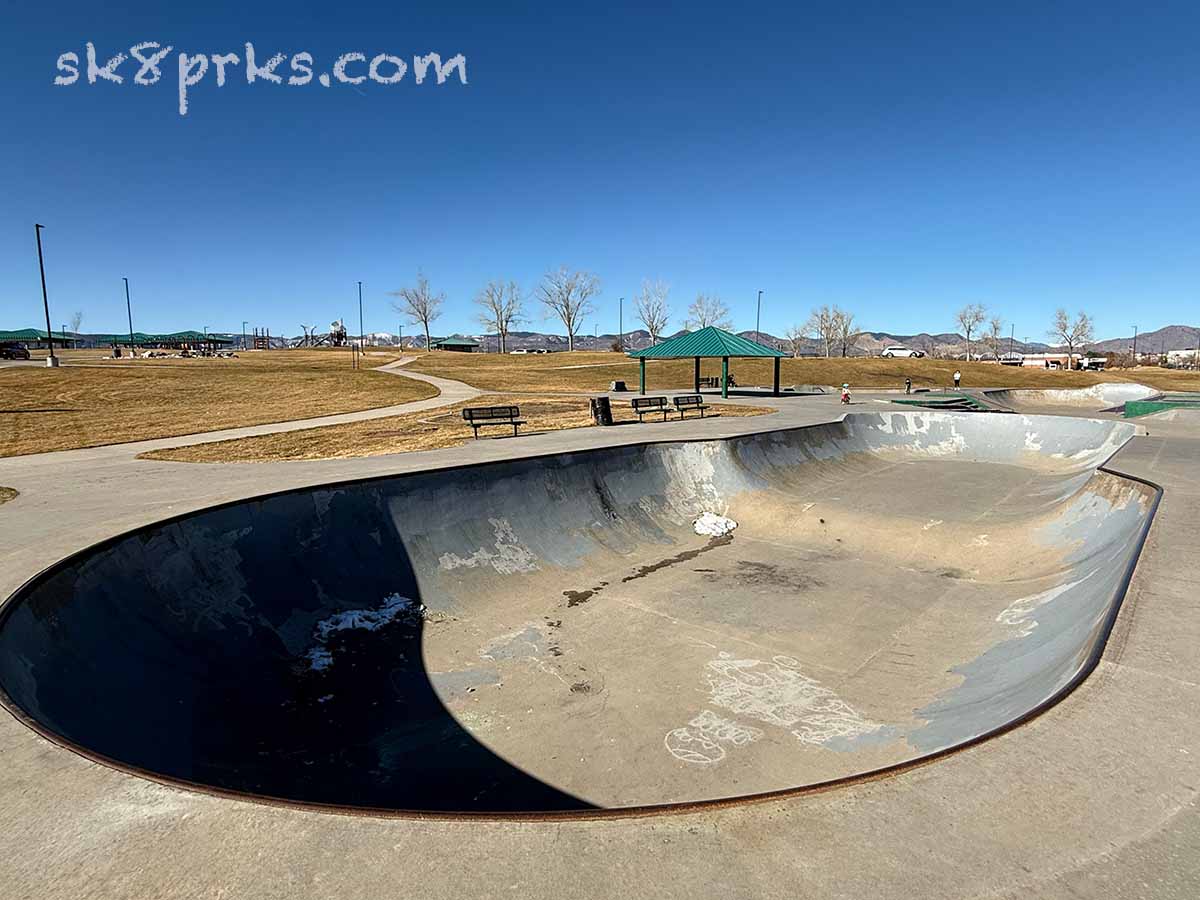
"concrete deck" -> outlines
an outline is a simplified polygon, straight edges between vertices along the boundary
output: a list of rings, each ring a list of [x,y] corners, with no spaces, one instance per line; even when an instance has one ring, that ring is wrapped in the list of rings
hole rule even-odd
[[[1015,897],[1050,896],[1195,897],[1200,890],[1200,822],[1195,805],[1200,776],[1200,657],[1194,649],[1200,636],[1200,561],[1195,553],[1199,494],[1200,424],[1180,416],[1125,444],[1108,468],[1162,484],[1165,495],[1098,671],[1061,704],[1012,732],[912,771],[811,796],[699,812],[618,820],[529,822],[425,821],[340,816],[214,797],[164,786],[104,767],[48,743],[11,718],[0,721],[0,834],[8,851],[0,861],[0,896],[72,897],[576,896],[737,897]],[[763,419],[710,419],[626,428],[590,429],[470,444],[453,450],[351,461],[215,466],[138,461],[125,454],[0,460],[0,481],[22,492],[0,510],[0,593],[6,596],[35,571],[89,543],[201,505],[323,482],[646,440],[706,439],[836,420],[843,412],[834,398],[782,398],[779,414]],[[864,394],[851,411],[887,408]]]

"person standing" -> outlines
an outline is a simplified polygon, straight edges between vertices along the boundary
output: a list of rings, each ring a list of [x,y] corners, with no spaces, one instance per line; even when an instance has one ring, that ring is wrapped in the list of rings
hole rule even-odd
[[[905,381],[905,394],[907,395],[911,394],[912,381],[910,376],[906,376]]]
[[[960,388],[961,380],[961,373],[957,368],[953,374],[954,386],[956,390]]]

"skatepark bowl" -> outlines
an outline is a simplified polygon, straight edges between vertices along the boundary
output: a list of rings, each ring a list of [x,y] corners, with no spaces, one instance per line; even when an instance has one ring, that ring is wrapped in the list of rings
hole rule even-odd
[[[1106,639],[1157,502],[1158,489],[1100,468],[1136,429],[1122,421],[910,411],[854,414],[832,423],[717,440],[621,446],[321,486],[210,508],[111,539],[54,565],[10,597],[0,620],[0,680],[5,706],[42,734],[94,759],[149,777],[200,789],[332,807],[431,814],[598,814],[801,790],[927,759],[1011,726],[1060,698],[1091,670]],[[731,533],[701,536],[693,525],[706,512],[738,523]]]
[[[1069,410],[1089,410],[1096,411],[1120,409],[1125,403],[1159,397],[1162,393],[1154,388],[1136,383],[1116,382],[1099,384],[1086,388],[1050,389],[997,389],[984,391],[986,398],[1009,409],[1038,411]]]

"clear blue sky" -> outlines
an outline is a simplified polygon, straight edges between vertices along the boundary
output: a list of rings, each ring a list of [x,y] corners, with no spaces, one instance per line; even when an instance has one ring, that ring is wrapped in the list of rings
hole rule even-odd
[[[54,327],[82,309],[85,331],[124,328],[123,274],[133,283],[135,328],[239,330],[243,319],[291,335],[341,315],[357,331],[355,281],[365,282],[367,331],[397,328],[385,292],[411,282],[420,267],[449,298],[439,331],[478,331],[470,298],[489,277],[514,278],[530,289],[542,271],[560,264],[594,270],[602,280],[600,330],[615,331],[618,296],[633,297],[643,276],[670,281],[676,328],[696,291],[717,292],[731,304],[738,329],[753,328],[755,292],[764,290],[763,328],[779,333],[823,302],[846,305],[872,331],[952,331],[954,309],[981,301],[1034,340],[1043,338],[1055,306],[1089,310],[1101,338],[1200,320],[1200,4],[1181,3],[675,4],[652,11],[639,5],[512,4],[375,4],[49,4],[2,1],[0,67],[0,328],[40,325],[41,307],[32,223],[43,222]],[[177,53],[242,52],[248,40],[259,54],[312,52],[318,74],[343,52],[394,53],[410,61],[400,85],[247,85],[242,64],[217,88],[212,69],[191,92],[188,116],[178,115]],[[123,64],[124,83],[53,85],[57,56],[91,40],[102,60],[143,40],[174,45],[157,85],[133,85],[136,62]],[[466,55],[469,84],[414,84],[411,57],[429,51]],[[534,328],[550,329],[534,309]]]

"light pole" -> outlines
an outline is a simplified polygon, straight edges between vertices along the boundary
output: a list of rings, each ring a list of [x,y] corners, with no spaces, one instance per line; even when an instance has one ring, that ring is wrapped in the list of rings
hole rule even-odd
[[[134,336],[132,323],[130,294],[129,281],[127,277],[123,277],[127,303],[127,312],[129,333],[130,345],[130,351],[132,355],[134,344]]]
[[[1010,362],[1013,357],[1013,346],[1015,334],[1015,323],[1012,323],[1010,331],[1010,348],[1009,352]]]
[[[1136,368],[1138,363],[1137,346],[1138,326],[1134,324],[1133,349],[1132,347],[1133,363]]]
[[[756,324],[755,334],[756,332],[756,341],[761,341],[761,332],[760,328],[761,316],[761,302],[763,291],[759,289],[757,299]]]
[[[360,320],[360,325],[359,348],[361,353],[365,344],[363,318],[362,289],[362,282],[358,280],[358,297]]]
[[[246,343],[246,325],[248,324],[247,320],[242,320],[242,350],[246,351],[247,348]]]
[[[50,322],[51,321],[48,306],[48,297],[44,269],[44,262],[40,231],[44,226],[40,224],[35,224],[35,233],[38,251],[40,272],[46,322],[47,339],[49,354],[47,361],[47,367],[57,367],[59,363],[54,354],[53,345],[53,340]]]

